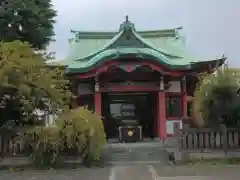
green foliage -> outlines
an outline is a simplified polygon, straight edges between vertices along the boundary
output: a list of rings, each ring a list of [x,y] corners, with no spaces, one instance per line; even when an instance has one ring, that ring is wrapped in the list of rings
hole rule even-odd
[[[207,75],[200,76],[200,80],[195,92],[195,99],[193,103],[193,110],[195,115],[195,119],[197,119],[197,125],[207,125],[213,127],[217,127],[221,124],[225,124],[231,126],[238,124],[237,120],[235,119],[239,117],[236,112],[240,111],[240,100],[237,93],[238,86],[236,78],[231,71],[228,71],[228,67],[224,65],[224,67],[217,70],[215,74]]]
[[[2,8],[0,11],[1,34],[0,41],[2,40],[6,42],[10,42],[16,40],[26,41],[30,43],[34,47],[40,49],[44,49],[49,43],[51,41],[54,34],[53,30],[53,26],[55,22],[56,11],[52,8],[51,0],[0,0],[0,4]]]
[[[104,130],[103,126],[102,121],[98,115],[90,111],[85,108],[78,108],[65,113],[56,120],[56,124],[51,127],[38,127],[31,130],[26,133],[24,137],[25,141],[30,144],[33,149],[32,157],[35,164],[40,165],[53,165],[57,163],[62,161],[61,157],[64,155],[74,155],[82,158],[85,163],[92,163],[99,160],[104,146],[106,142]]]
[[[23,139],[28,146],[31,147],[32,151],[28,152],[31,154],[29,154],[31,158],[35,165],[39,166],[46,165],[52,165],[57,163],[60,152],[62,152],[63,148],[64,148],[62,142],[60,141],[64,140],[61,137],[60,130],[56,127],[34,127],[34,128],[24,133]]]
[[[68,89],[69,83],[64,76],[64,71],[58,68],[48,68],[45,63],[46,60],[45,55],[32,49],[28,43],[23,43],[18,41],[7,43],[0,43],[0,99],[1,109],[0,114],[3,119],[15,119],[34,120],[36,117],[35,109],[40,109],[46,111],[50,111],[54,114],[59,109],[64,109],[68,106],[71,93]]]

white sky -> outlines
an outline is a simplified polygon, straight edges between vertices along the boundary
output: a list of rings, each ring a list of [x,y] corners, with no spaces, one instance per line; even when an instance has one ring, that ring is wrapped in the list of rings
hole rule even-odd
[[[213,58],[225,54],[228,58],[229,64],[232,66],[240,66],[240,0],[71,0],[67,1],[59,0],[52,0],[55,8],[58,12],[57,22],[55,26],[56,42],[52,43],[49,48],[50,51],[56,52],[57,59],[63,59],[67,56],[68,50],[68,40],[71,36],[70,29],[86,31],[117,31],[120,24],[125,20],[125,16],[128,15],[130,21],[134,22],[136,30],[155,30],[169,28],[174,28],[179,26],[183,26],[183,32],[186,37],[189,52],[197,57]]]

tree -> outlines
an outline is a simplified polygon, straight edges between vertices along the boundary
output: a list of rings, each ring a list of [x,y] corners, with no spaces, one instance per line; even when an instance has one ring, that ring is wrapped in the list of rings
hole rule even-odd
[[[53,113],[60,109],[64,109],[68,106],[71,93],[68,89],[69,83],[64,77],[64,71],[58,68],[48,67],[45,62],[48,57],[41,53],[31,48],[29,44],[18,41],[6,43],[0,43],[0,87],[1,107],[0,111],[1,119],[14,119],[28,121],[33,121],[37,118],[35,112],[37,108],[44,111],[50,111]]]
[[[16,40],[21,40],[22,42],[27,41],[35,48],[41,49],[45,49],[51,40],[52,42],[52,37],[54,34],[53,30],[53,26],[55,22],[54,18],[56,15],[56,11],[52,7],[51,0],[0,0],[0,19],[2,16],[1,25],[1,30],[0,28],[1,34],[0,39],[6,42],[10,42]]]
[[[237,112],[240,112],[240,99],[239,95],[237,91],[239,87],[236,78],[231,71],[229,71],[227,66],[218,69],[216,73],[209,75],[205,75],[201,77],[197,88],[195,92],[195,99],[193,102],[193,110],[195,117],[197,125],[205,125],[216,128],[221,124],[225,124],[229,127],[233,127],[240,126],[240,122],[239,120],[240,114]]]

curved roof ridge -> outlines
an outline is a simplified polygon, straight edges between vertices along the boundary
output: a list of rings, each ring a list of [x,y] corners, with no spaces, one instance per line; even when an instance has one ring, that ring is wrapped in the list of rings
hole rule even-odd
[[[169,67],[171,66],[180,68],[183,67],[189,67],[187,66],[191,63],[188,61],[180,61],[169,59],[163,54],[153,49],[147,48],[126,48],[120,47],[117,49],[108,49],[99,53],[95,56],[94,56],[87,60],[89,61],[72,61],[72,63],[68,65],[68,68],[71,69],[77,69],[82,68],[83,72],[86,67],[89,71],[89,67],[91,69],[96,63],[101,61],[102,63],[107,60],[109,59],[105,57],[111,57],[111,59],[117,59],[121,56],[132,54],[138,54],[143,55],[143,56],[158,62],[158,63],[162,63]],[[173,62],[174,60],[174,64],[173,66]]]
[[[90,35],[94,35],[98,36],[96,35],[105,36],[113,36],[117,34],[119,32],[115,31],[82,31],[74,30],[70,29],[71,33],[75,34],[76,35],[81,35],[82,37]],[[175,35],[175,31],[178,30],[182,29],[184,27],[178,27],[174,28],[159,29],[153,30],[145,30],[135,31],[141,35],[149,34],[154,33],[161,33],[166,32],[164,33],[168,32],[170,33],[171,31],[171,34]]]
[[[182,58],[184,56],[174,54],[174,53],[169,52],[165,51],[167,50],[161,49],[154,47],[154,45],[147,41],[142,38],[141,35],[139,35],[135,29],[133,24],[129,21],[124,21],[126,22],[122,23],[119,31],[113,38],[104,45],[101,49],[94,52],[90,54],[85,56],[78,59],[73,60],[75,61],[79,61],[80,60],[84,61],[92,57],[93,56],[97,55],[97,54],[102,52],[102,51],[106,50],[113,44],[122,36],[125,31],[128,31],[133,34],[132,35],[136,37],[136,39],[140,41],[142,43],[146,45],[147,47],[159,52],[159,53],[163,53],[162,54],[178,58]],[[174,32],[176,31],[175,29]]]
[[[150,48],[155,50],[166,55],[172,56],[175,57],[182,58],[183,56],[178,55],[167,52],[164,50],[159,48],[155,48],[154,45],[153,45],[149,42],[148,41],[143,39],[141,36],[136,33],[137,32],[132,31],[132,32],[135,36],[135,37],[139,38],[137,39],[139,40],[144,44],[145,44]]]
[[[120,37],[121,37],[122,33],[123,35],[124,30],[122,30],[122,31],[118,33],[118,34],[114,36],[114,38],[107,42],[101,49],[94,52],[86,56],[85,56],[80,59],[75,60],[75,61],[84,60],[93,56],[98,55],[96,54],[100,53],[105,50],[110,46]]]

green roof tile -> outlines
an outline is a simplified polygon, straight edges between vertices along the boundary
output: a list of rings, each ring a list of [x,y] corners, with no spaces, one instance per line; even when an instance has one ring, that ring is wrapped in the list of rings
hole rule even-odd
[[[68,57],[66,60],[52,63],[54,64],[67,66],[68,73],[79,72],[86,72],[102,63],[107,60],[111,59],[113,60],[131,55],[135,55],[135,57],[143,58],[151,60],[165,65],[171,68],[188,68],[192,63],[201,62],[201,59],[195,58],[188,54],[186,50],[185,43],[185,38],[179,34],[179,28],[173,29],[154,31],[147,31],[137,32],[133,24],[129,21],[124,21],[126,22],[122,23],[118,32],[85,32],[71,31],[75,34],[75,38],[70,41],[70,52]]]

